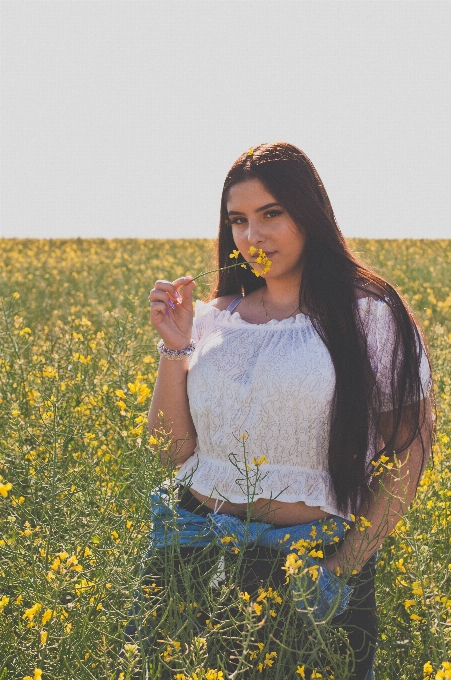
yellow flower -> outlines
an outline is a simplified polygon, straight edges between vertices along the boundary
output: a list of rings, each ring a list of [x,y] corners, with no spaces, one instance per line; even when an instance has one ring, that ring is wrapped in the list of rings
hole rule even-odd
[[[401,557],[399,561],[395,562],[395,565],[401,572],[406,573],[406,569],[403,564],[404,560],[403,557],[402,559]]]
[[[290,546],[292,550],[297,550],[298,554],[301,555],[305,554],[307,549],[311,546],[313,542],[303,539],[298,540],[300,541],[294,542]]]
[[[295,553],[290,553],[286,558],[285,566],[281,568],[287,571],[287,581],[290,574],[296,575],[301,567],[302,567],[303,563],[298,557]]]
[[[233,250],[231,254],[230,253],[229,258],[233,259],[237,259],[240,253],[240,251],[238,250]]]
[[[4,497],[5,498],[7,497],[8,493],[12,488],[12,484],[9,482],[8,482],[5,484],[1,482],[0,483],[0,495]]]
[[[253,149],[254,148],[250,147],[247,154],[248,156],[252,156],[253,154]]]
[[[41,669],[37,668],[34,669],[34,674],[33,678],[30,676],[24,676],[23,680],[42,680],[42,675],[43,671]]]
[[[87,580],[83,578],[75,585],[75,589],[78,596],[86,591],[90,590],[91,588],[95,587],[95,583]]]
[[[296,674],[299,674],[301,678],[305,679],[305,665],[303,665],[297,667]]]
[[[263,600],[266,600],[268,593],[264,590],[262,590],[262,591],[257,598],[257,600],[255,601],[259,602]]]
[[[260,604],[256,603],[255,602],[254,607],[255,611],[257,615],[260,615],[262,610],[262,606]]]
[[[246,592],[241,592],[240,595],[240,597],[246,601],[249,601],[250,597],[250,595]]]
[[[23,614],[22,618],[26,618],[31,622],[32,622],[34,617],[39,611],[42,607],[42,603],[35,603],[33,606],[25,610],[24,614]]]
[[[371,522],[368,521],[364,516],[360,516],[359,518],[363,527],[370,527],[372,526]]]
[[[40,636],[41,644],[44,645],[45,645],[48,636],[48,632],[46,631],[41,631]]]
[[[230,543],[235,540],[236,542],[237,538],[235,535],[231,535],[233,536],[226,536],[220,539],[221,543],[225,543],[226,544]]]
[[[312,580],[316,581],[318,577],[319,573],[319,565],[313,565],[315,566],[308,567],[308,571],[312,579]]]
[[[53,367],[49,366],[45,366],[45,367],[42,372],[45,377],[53,378],[57,376],[57,372]]]
[[[56,612],[52,611],[51,609],[47,609],[44,613],[42,617],[42,625],[45,625],[52,617],[56,615]]]
[[[430,662],[431,661],[429,661],[425,663],[423,668],[424,676],[433,672],[433,668]]]
[[[253,246],[251,246],[248,251],[252,257],[257,251],[259,256],[256,258],[256,262],[261,265],[262,269],[262,274],[266,274],[269,270],[272,264],[272,263],[262,249],[257,249]],[[256,269],[252,268],[252,271],[257,277],[261,274]]]
[[[274,662],[273,658],[277,658],[277,654],[276,652],[272,652],[270,653],[266,653],[265,659],[263,663],[266,666],[270,667],[272,666]]]
[[[255,458],[254,457],[252,462],[258,467],[262,465],[263,464],[268,464],[268,461],[264,455],[262,455],[259,459]]]
[[[224,680],[223,672],[211,669],[208,669],[205,675],[205,680]]]
[[[51,565],[51,569],[55,571],[57,571],[59,566],[60,566],[61,562],[59,557],[56,557],[52,563]]]
[[[2,596],[2,597],[0,601],[0,615],[9,602],[10,598],[9,598],[6,596]]]

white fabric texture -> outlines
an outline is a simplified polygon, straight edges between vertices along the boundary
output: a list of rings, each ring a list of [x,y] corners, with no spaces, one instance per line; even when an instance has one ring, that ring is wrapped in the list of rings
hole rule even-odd
[[[304,501],[308,506],[319,506],[323,511],[350,519],[336,508],[334,490],[328,470],[327,458],[332,400],[335,386],[335,373],[329,353],[307,315],[301,314],[281,321],[273,320],[263,324],[252,324],[243,320],[238,312],[220,311],[208,304],[196,301],[193,337],[197,345],[190,359],[187,386],[190,409],[197,435],[195,452],[179,469],[176,478],[202,494],[236,503],[244,503],[258,498],[275,499],[284,502]],[[357,300],[356,305],[367,338],[370,361],[382,394],[384,410],[390,410],[391,359],[393,343],[393,320],[391,311],[386,303],[369,297]],[[427,359],[424,354],[420,369],[425,394],[430,389],[430,375]],[[252,461],[263,457],[268,461],[258,465]],[[368,461],[374,456],[373,451],[368,450]]]

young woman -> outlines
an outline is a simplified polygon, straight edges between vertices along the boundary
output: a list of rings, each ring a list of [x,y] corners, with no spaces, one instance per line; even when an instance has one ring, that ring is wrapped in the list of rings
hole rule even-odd
[[[349,521],[350,530],[318,560],[323,575],[341,573],[354,588],[346,608],[332,621],[346,630],[355,656],[354,680],[371,679],[377,631],[374,590],[375,553],[409,507],[430,454],[433,426],[430,395],[431,379],[425,345],[411,311],[393,287],[353,257],[339,228],[326,192],[312,163],[300,149],[288,143],[263,144],[239,156],[227,176],[222,193],[218,246],[218,279],[214,298],[209,303],[197,302],[194,319],[191,277],[157,281],[149,296],[151,322],[161,337],[159,371],[149,415],[149,432],[170,431],[173,444],[170,463],[180,468],[175,479],[181,484],[180,508],[203,517],[213,513],[241,519],[249,515],[258,529],[259,521],[277,527],[295,527],[331,517]],[[250,592],[272,575],[272,583],[285,587],[285,556],[277,547],[257,544],[247,550],[253,565],[243,577]],[[263,472],[251,499],[236,470],[253,459]],[[243,266],[229,267],[232,253]],[[382,475],[373,473],[380,468],[380,460],[387,462]]]

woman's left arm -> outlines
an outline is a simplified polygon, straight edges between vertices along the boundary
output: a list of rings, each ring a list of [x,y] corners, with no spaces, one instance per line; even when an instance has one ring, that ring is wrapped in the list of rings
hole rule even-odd
[[[386,537],[390,534],[406,512],[415,495],[418,481],[424,471],[431,453],[431,432],[432,412],[430,399],[421,400],[421,412],[423,447],[419,435],[406,450],[398,453],[395,444],[398,466],[395,462],[392,467],[385,465],[382,474],[373,476],[370,486],[370,496],[368,502],[360,508],[359,513],[370,525],[358,521],[348,532],[342,545],[335,555],[321,561],[329,570],[337,573],[337,566],[341,573],[347,575],[358,572],[375,551],[379,549]],[[393,417],[391,412],[380,414],[380,431],[384,442],[389,441]],[[405,427],[401,426],[398,441],[403,441]]]

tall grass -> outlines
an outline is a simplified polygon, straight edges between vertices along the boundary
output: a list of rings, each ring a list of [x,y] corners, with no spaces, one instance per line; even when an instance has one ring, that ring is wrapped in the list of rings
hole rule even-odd
[[[122,669],[125,678],[138,663],[137,649],[128,646],[122,656],[123,630],[135,590],[139,587],[139,564],[149,549],[149,493],[167,477],[149,443],[146,426],[147,412],[157,370],[156,337],[148,322],[147,294],[155,279],[200,273],[211,266],[213,249],[210,241],[125,240],[1,240],[0,399],[0,679],[44,678],[109,679]],[[428,467],[411,510],[379,552],[377,587],[380,638],[376,661],[376,680],[412,680],[451,676],[448,667],[451,632],[451,474],[449,470],[451,425],[451,249],[449,241],[385,241],[353,240],[350,246],[401,290],[424,324],[433,358],[438,404],[435,464]],[[307,629],[303,656],[293,651],[290,622],[295,615],[291,600],[282,594],[262,596],[259,607],[241,595],[232,575],[220,587],[195,593],[190,580],[195,564],[188,562],[182,567],[183,586],[173,580],[160,589],[156,579],[147,582],[145,613],[160,639],[149,653],[152,677],[203,677],[210,680],[249,668],[255,678],[300,677],[303,664],[317,667],[317,677],[347,678],[346,659],[335,654],[335,668],[327,670],[320,653],[322,629]],[[227,557],[219,545],[209,564],[213,575]],[[337,648],[339,631],[326,629],[326,645]],[[208,294],[208,280],[195,286],[198,298]]]

